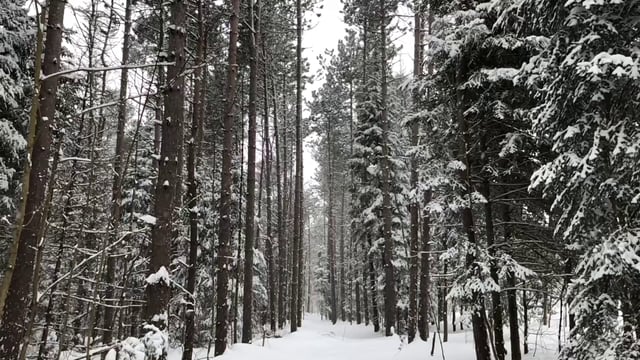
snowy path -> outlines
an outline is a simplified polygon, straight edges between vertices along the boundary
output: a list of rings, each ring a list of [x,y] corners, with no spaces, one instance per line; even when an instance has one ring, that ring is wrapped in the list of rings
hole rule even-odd
[[[422,360],[426,359],[471,360],[475,358],[474,354],[472,334],[468,331],[458,332],[450,335],[448,343],[444,344],[444,359],[438,342],[436,340],[436,350],[434,356],[430,357],[431,343],[431,337],[428,342],[416,341],[409,345],[403,344],[398,336],[384,337],[379,334],[374,333],[371,327],[341,323],[334,325],[327,321],[320,320],[319,316],[308,314],[301,329],[292,334],[287,334],[281,338],[267,339],[263,348],[261,339],[252,345],[242,344],[233,345],[219,360]],[[533,359],[548,360],[556,358],[554,352],[540,348],[535,356],[530,354],[524,359]],[[201,350],[195,354],[194,359],[206,359],[206,350]],[[180,360],[180,352],[176,350],[169,355],[169,360]]]

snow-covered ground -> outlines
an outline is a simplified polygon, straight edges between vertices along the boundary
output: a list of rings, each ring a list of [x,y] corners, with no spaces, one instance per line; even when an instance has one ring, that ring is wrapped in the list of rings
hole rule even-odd
[[[266,338],[263,346],[261,338],[252,344],[235,344],[222,356],[215,360],[422,360],[426,359],[467,360],[474,360],[473,336],[470,330],[459,331],[449,335],[449,341],[442,344],[442,349],[437,337],[433,358],[430,354],[432,337],[428,342],[417,340],[409,345],[398,336],[386,337],[373,332],[372,328],[361,325],[352,325],[340,322],[334,325],[314,314],[307,314],[302,328],[292,334],[286,334],[280,338]],[[551,360],[557,358],[557,332],[545,326],[532,326],[529,338],[530,352],[524,359]],[[173,349],[169,355],[169,360],[181,360],[181,349]],[[200,349],[194,353],[194,359],[207,359],[207,349]],[[214,358],[211,350],[210,359]]]

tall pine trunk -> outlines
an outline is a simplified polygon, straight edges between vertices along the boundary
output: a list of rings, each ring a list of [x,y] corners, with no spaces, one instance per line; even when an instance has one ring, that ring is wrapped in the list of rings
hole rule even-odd
[[[263,127],[265,147],[265,152],[263,158],[263,163],[266,163],[266,198],[267,226],[266,233],[265,254],[267,261],[267,276],[268,298],[267,319],[272,333],[276,331],[277,323],[276,309],[277,297],[276,265],[274,251],[273,225],[272,204],[272,171],[273,161],[269,117],[268,65],[266,41],[266,36],[263,30],[261,34],[261,45],[263,64],[263,79],[264,123]],[[276,104],[275,94],[273,94],[274,105]],[[277,109],[274,107],[274,114]]]
[[[219,235],[217,265],[216,304],[215,345],[214,356],[222,355],[226,349],[228,328],[228,285],[230,268],[231,264],[229,260],[231,256],[232,221],[231,217],[233,202],[231,193],[233,180],[232,168],[233,152],[233,139],[237,74],[238,70],[237,55],[238,30],[240,10],[240,0],[233,0],[230,21],[230,38],[228,56],[228,67],[225,94],[223,149],[222,164],[222,180],[219,207]]]
[[[487,240],[487,251],[490,258],[490,275],[493,281],[499,285],[498,271],[495,257],[496,253],[495,246],[495,236],[493,220],[493,215],[491,191],[489,180],[484,176],[482,184],[482,192],[486,201],[484,205],[485,215],[485,228]],[[506,353],[504,342],[503,329],[503,311],[501,301],[501,296],[500,291],[493,291],[491,295],[493,322],[493,333],[495,348],[495,353],[497,360],[504,360]],[[482,158],[486,158],[486,135],[482,134],[480,143],[481,143]]]
[[[419,200],[416,195],[409,206],[410,213],[409,274],[409,303],[408,326],[408,341],[413,342],[417,331],[416,327],[418,318],[418,303],[417,299],[419,275],[418,255],[419,231]],[[414,66],[413,73],[414,81],[419,81],[422,71],[422,35],[421,37],[422,17],[421,8],[419,4],[416,7],[414,19]],[[414,155],[411,159],[411,168],[410,181],[411,189],[417,190],[418,181],[417,160]],[[411,125],[411,146],[415,148],[418,144],[419,123],[415,120]],[[415,110],[419,108],[420,96],[418,88],[413,90],[413,105]]]
[[[302,7],[301,0],[296,0],[296,22],[297,26],[296,31],[297,35],[296,48],[296,112],[295,135],[295,149],[296,159],[294,200],[293,251],[293,259],[290,301],[291,305],[290,314],[291,326],[291,332],[297,331],[299,306],[298,291],[301,281],[299,265],[302,259],[296,259],[300,254],[302,239],[301,227],[302,221],[302,173],[303,169],[302,148],[302,134],[301,130],[302,120],[302,21]]]
[[[162,137],[157,181],[155,192],[155,211],[156,222],[152,229],[151,250],[149,269],[150,276],[147,280],[146,293],[146,319],[161,330],[166,331],[168,324],[168,309],[171,289],[169,276],[170,258],[170,251],[174,232],[175,208],[180,189],[178,188],[181,169],[179,157],[182,140],[181,136],[184,117],[184,77],[186,33],[184,30],[186,18],[185,3],[179,0],[174,0],[171,4],[171,17],[169,29],[169,48],[170,60],[174,63],[167,68],[167,82],[164,88],[164,118],[162,124]],[[166,354],[160,357],[165,358]]]
[[[243,306],[242,333],[242,343],[250,343],[252,339],[253,295],[253,262],[255,235],[255,202],[256,170],[255,171],[256,155],[257,82],[258,64],[258,39],[260,32],[259,28],[260,24],[258,19],[257,25],[254,22],[256,4],[251,0],[249,8],[250,12],[249,18],[250,28],[250,50],[251,54],[250,63],[249,96],[248,152],[247,161],[247,177],[246,210],[245,224],[244,269]]]
[[[516,280],[515,275],[510,271],[507,275],[507,285],[509,289],[507,293],[510,338],[511,360],[521,360],[522,356],[520,346],[520,340],[518,315]],[[512,232],[510,223],[511,219],[509,205],[505,204],[502,207],[502,219],[504,226],[504,240],[505,244],[510,242]]]
[[[25,334],[25,324],[28,317],[28,306],[33,277],[33,273],[36,257],[36,249],[42,229],[45,225],[46,186],[49,175],[49,161],[51,157],[52,133],[55,126],[55,117],[58,77],[51,75],[59,71],[63,29],[64,13],[66,1],[60,0],[51,0],[49,4],[46,37],[43,45],[40,30],[35,58],[39,59],[44,45],[44,57],[42,63],[36,59],[35,81],[36,89],[32,105],[29,131],[28,150],[30,160],[23,176],[22,203],[17,225],[16,234],[12,248],[8,268],[0,295],[0,304],[2,312],[0,324],[0,358],[9,360],[18,358],[20,344]],[[40,81],[40,69],[43,76],[52,76]]]
[[[205,59],[206,37],[204,29],[203,0],[197,0],[197,28],[196,67],[193,82],[193,90],[194,100],[190,134],[187,151],[187,196],[185,202],[188,208],[189,218],[189,249],[187,279],[186,287],[188,299],[186,304],[184,346],[182,360],[192,360],[195,332],[195,301],[198,242],[198,210],[197,206],[198,190],[198,180],[196,176],[202,131],[204,112],[204,103],[206,99],[206,82]]]
[[[462,97],[461,90],[456,89],[456,115],[460,132],[462,136],[459,155],[462,159],[465,166],[464,170],[460,171],[460,177],[465,187],[465,193],[468,202],[461,212],[463,230],[466,234],[469,248],[466,256],[465,263],[469,276],[479,276],[478,264],[476,264],[476,256],[479,245],[476,239],[471,197],[473,192],[473,186],[471,178],[471,166],[469,156],[470,139],[468,125],[461,110],[462,104]],[[491,360],[487,329],[485,321],[485,311],[483,295],[476,291],[472,293],[471,319],[474,339],[476,360]],[[461,63],[456,71],[456,84],[460,82]]]
[[[385,0],[380,0],[379,4],[380,18],[380,31],[381,37],[380,48],[381,94],[380,98],[381,114],[380,122],[381,122],[383,142],[382,185],[383,207],[382,211],[383,219],[383,228],[384,248],[383,265],[385,276],[384,294],[385,322],[385,336],[392,336],[392,328],[395,324],[396,306],[395,275],[395,269],[393,264],[394,244],[392,233],[392,214],[391,195],[390,190],[391,186],[390,169],[391,165],[389,143],[389,125],[387,103],[387,94],[388,90],[387,77],[387,31],[386,27],[387,19],[385,4]]]
[[[120,78],[120,87],[117,120],[116,140],[115,155],[113,169],[113,178],[111,204],[111,218],[110,229],[111,243],[117,241],[121,222],[122,212],[122,186],[124,175],[124,154],[125,156],[124,134],[126,122],[128,75],[128,69],[122,68]],[[123,40],[121,65],[126,66],[129,61],[130,35],[132,24],[131,18],[132,14],[132,8],[131,0],[126,0],[125,5],[124,31]],[[110,254],[114,250],[110,250],[107,259],[106,283],[105,297],[108,304],[115,305],[115,286],[116,258]],[[103,343],[110,344],[113,338],[114,317],[115,311],[114,306],[106,306],[104,313],[104,324]]]

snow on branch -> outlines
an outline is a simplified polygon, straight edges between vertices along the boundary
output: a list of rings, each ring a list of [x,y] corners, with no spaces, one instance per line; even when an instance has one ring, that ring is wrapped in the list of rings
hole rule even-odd
[[[47,79],[66,75],[78,72],[102,72],[119,70],[126,69],[137,69],[153,67],[160,66],[168,66],[175,65],[175,62],[158,62],[160,63],[146,64],[139,64],[123,65],[108,67],[83,67],[72,69],[63,70],[58,72],[41,76],[41,81],[47,80]]]

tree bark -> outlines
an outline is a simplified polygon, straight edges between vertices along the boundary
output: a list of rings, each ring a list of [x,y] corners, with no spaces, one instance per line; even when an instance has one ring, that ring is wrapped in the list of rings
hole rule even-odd
[[[347,303],[345,300],[345,233],[344,219],[345,205],[345,194],[344,187],[342,187],[341,211],[340,218],[340,258],[339,285],[339,301],[341,312],[341,319],[343,322],[346,321],[346,313]]]
[[[336,284],[336,261],[335,228],[335,220],[333,208],[334,201],[333,190],[333,152],[332,154],[333,147],[332,126],[331,117],[328,117],[327,122],[327,153],[326,153],[328,161],[328,180],[327,189],[328,193],[327,214],[328,223],[327,234],[328,267],[329,273],[330,298],[329,299],[331,312],[330,315],[330,319],[333,324],[336,324],[337,320],[337,307]]]
[[[267,224],[265,249],[267,261],[268,293],[268,319],[271,332],[276,332],[276,325],[277,321],[276,312],[276,298],[277,292],[275,263],[273,234],[272,225],[273,221],[272,212],[272,150],[269,120],[268,87],[268,75],[267,77],[268,68],[266,46],[266,37],[263,32],[261,35],[262,41],[262,52],[264,64],[263,71],[264,123],[264,132],[265,152],[262,163],[266,163],[266,200]],[[274,95],[274,105],[275,103],[275,93]]]
[[[185,324],[184,347],[182,360],[192,360],[195,334],[195,304],[196,274],[198,259],[198,215],[199,211],[197,207],[198,190],[197,167],[201,141],[204,112],[204,103],[206,99],[206,85],[205,56],[206,38],[204,26],[204,11],[203,0],[197,0],[197,28],[196,67],[193,82],[193,91],[194,99],[190,137],[187,152],[187,196],[185,202],[188,208],[189,216],[189,251],[186,290],[187,302],[185,312]]]
[[[390,181],[391,165],[388,139],[389,133],[389,127],[387,103],[387,54],[387,33],[386,24],[387,20],[385,4],[385,0],[380,0],[379,4],[380,18],[380,32],[381,36],[380,49],[381,94],[380,98],[381,104],[381,117],[380,119],[383,136],[382,187],[383,204],[382,204],[384,248],[383,265],[385,275],[384,296],[385,318],[385,336],[392,336],[392,328],[395,324],[396,304],[395,277],[395,269],[393,264],[394,244],[392,233],[392,210],[390,188]]]
[[[299,256],[302,240],[301,228],[302,220],[302,173],[303,169],[302,148],[302,135],[301,131],[302,115],[302,17],[302,7],[301,0],[296,0],[296,19],[297,27],[296,31],[297,35],[296,50],[296,109],[295,140],[296,164],[295,180],[294,203],[294,215],[293,252],[294,256],[292,270],[291,292],[290,327],[291,332],[297,331],[298,323],[299,300],[297,295],[300,284],[300,271],[299,266],[301,259],[295,259],[296,254]]]
[[[111,204],[111,219],[110,223],[111,243],[117,241],[122,215],[122,186],[124,175],[124,157],[125,153],[124,136],[126,121],[128,74],[128,69],[125,68],[129,61],[130,35],[132,24],[131,20],[132,12],[131,5],[131,0],[126,0],[125,5],[125,19],[121,63],[123,66],[120,76],[120,89],[117,119],[116,142],[113,170],[113,178]],[[115,281],[116,263],[116,258],[110,254],[114,251],[110,249],[107,260],[106,282],[105,299],[107,304],[114,305],[115,290],[114,285]],[[106,306],[104,313],[104,322],[103,343],[110,344],[113,339],[114,316],[115,310],[113,306]]]
[[[419,274],[418,258],[419,218],[419,202],[417,198],[418,182],[417,158],[413,156],[410,162],[411,167],[410,182],[411,189],[416,193],[416,198],[412,199],[409,208],[410,213],[409,274],[409,302],[408,325],[408,341],[413,342],[417,331],[416,327],[418,319],[418,303],[417,299]],[[414,66],[413,73],[414,81],[418,81],[422,74],[422,38],[421,33],[422,29],[422,9],[418,4],[414,16]],[[414,147],[418,146],[419,124],[415,120],[411,125],[411,146]],[[419,90],[417,88],[413,90],[413,102],[414,110],[418,110],[420,98]]]
[[[233,148],[233,139],[237,75],[238,69],[237,54],[238,29],[240,10],[240,0],[233,0],[230,21],[230,38],[228,56],[228,67],[225,94],[224,125],[222,167],[222,178],[219,214],[219,235],[217,264],[216,305],[216,323],[214,356],[222,355],[226,349],[228,328],[228,282],[229,278],[231,250],[230,246],[232,235],[232,221],[231,217],[233,202],[231,195],[233,179],[232,170]]]
[[[482,184],[482,192],[486,201],[484,205],[485,215],[485,228],[487,240],[487,251],[489,256],[490,268],[490,275],[493,281],[499,286],[498,270],[496,264],[495,232],[494,231],[492,202],[490,184],[485,174]],[[503,332],[503,311],[501,301],[501,296],[500,291],[493,291],[491,294],[494,340],[496,356],[497,360],[504,360],[506,353]],[[481,157],[486,159],[486,136],[483,132],[481,136]]]
[[[245,224],[244,271],[243,304],[242,335],[242,343],[250,343],[252,339],[253,293],[253,261],[255,237],[255,202],[256,172],[255,168],[256,164],[256,137],[257,101],[258,45],[260,33],[260,19],[254,24],[255,14],[255,7],[258,6],[253,0],[250,0],[249,10],[250,10],[249,20],[250,26],[250,50],[251,54],[250,65],[249,94],[249,113],[248,136],[246,212]]]
[[[181,171],[179,157],[182,140],[181,136],[184,117],[184,77],[186,33],[185,26],[186,14],[184,1],[176,0],[171,3],[171,17],[169,29],[169,54],[174,63],[167,70],[167,82],[164,88],[164,119],[162,125],[162,138],[157,180],[155,192],[155,211],[156,223],[153,227],[149,273],[151,275],[156,274],[156,279],[148,278],[146,289],[146,317],[148,321],[164,332],[168,326],[168,308],[171,290],[170,279],[163,278],[169,272],[172,240],[174,233],[175,207],[179,193],[178,182]],[[166,358],[166,353],[159,358]]]
[[[431,278],[430,277],[430,253],[431,249],[430,228],[430,215],[427,207],[432,197],[432,191],[428,190],[423,193],[424,208],[422,215],[422,230],[420,262],[419,306],[418,313],[418,330],[420,337],[424,342],[429,338],[429,322],[431,306],[430,297]]]
[[[520,340],[518,316],[517,295],[515,275],[511,272],[507,276],[507,285],[509,289],[507,292],[507,296],[509,320],[511,359],[514,360],[521,360],[522,356],[520,346]],[[511,226],[509,224],[511,220],[509,205],[505,204],[502,207],[502,217],[504,225],[504,242],[508,244],[511,240],[512,234]]]
[[[469,276],[478,276],[478,264],[476,264],[476,256],[478,245],[474,228],[474,223],[471,197],[473,192],[471,178],[471,166],[469,155],[470,139],[468,125],[462,113],[462,95],[461,90],[456,89],[455,93],[456,97],[456,115],[460,132],[462,136],[460,155],[465,165],[465,169],[460,172],[460,177],[465,187],[465,194],[468,198],[468,204],[461,211],[463,230],[467,235],[469,249],[466,256],[465,263]],[[471,316],[476,356],[477,360],[491,360],[487,329],[484,319],[485,308],[483,295],[475,291],[472,295],[472,312]],[[458,68],[456,71],[456,84],[460,83],[461,76],[461,64],[458,64]]]
[[[49,175],[49,162],[51,155],[52,133],[55,127],[55,114],[58,77],[47,78],[40,83],[40,65],[44,76],[58,72],[60,68],[60,60],[64,15],[66,0],[51,0],[49,4],[46,37],[43,45],[39,38],[36,58],[40,57],[42,46],[44,46],[44,58],[42,62],[36,61],[35,85],[36,90],[32,107],[29,132],[28,147],[30,161],[27,165],[23,179],[22,203],[17,225],[16,234],[0,297],[2,310],[0,325],[0,359],[16,359],[19,355],[20,344],[25,334],[25,324],[28,317],[28,306],[33,277],[33,273],[36,257],[36,248],[39,240],[38,236],[45,225],[46,186]]]
[[[284,199],[282,185],[281,168],[280,153],[281,155],[280,136],[278,125],[277,110],[277,103],[275,81],[272,81],[273,111],[274,117],[273,121],[274,127],[276,165],[277,219],[278,257],[278,259],[277,302],[277,319],[278,327],[282,329],[285,321],[284,308],[286,289],[285,277],[286,267],[286,244],[284,236],[284,210],[283,212]]]

